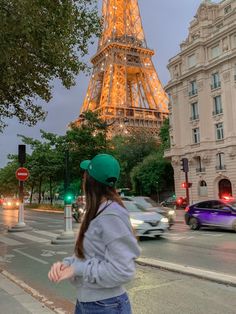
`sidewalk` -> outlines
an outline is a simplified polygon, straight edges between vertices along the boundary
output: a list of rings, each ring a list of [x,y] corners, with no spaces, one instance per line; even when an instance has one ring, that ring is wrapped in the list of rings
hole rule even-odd
[[[176,214],[176,218],[175,223],[185,223],[185,219],[184,217],[185,213],[184,209],[177,209],[175,210]]]
[[[0,314],[51,314],[56,313],[48,308],[30,295],[30,294],[26,292],[20,287],[14,283],[4,275],[3,271],[0,275]]]

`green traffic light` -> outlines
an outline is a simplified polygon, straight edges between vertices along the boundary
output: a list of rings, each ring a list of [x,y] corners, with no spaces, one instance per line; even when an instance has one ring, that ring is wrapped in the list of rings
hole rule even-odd
[[[66,204],[71,204],[73,199],[73,195],[71,194],[66,194],[64,199]]]

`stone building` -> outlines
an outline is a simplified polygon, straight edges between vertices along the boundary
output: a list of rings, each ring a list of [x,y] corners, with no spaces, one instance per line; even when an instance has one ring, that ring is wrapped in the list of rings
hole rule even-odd
[[[216,3],[206,0],[201,3],[193,20],[190,24],[188,37],[180,46],[181,50],[179,54],[170,59],[168,66],[171,78],[166,88],[170,98],[170,129],[171,147],[164,155],[171,160],[175,175],[176,196],[185,196],[185,191],[180,184],[185,181],[184,172],[181,171],[181,158],[187,158],[189,162],[189,180],[192,184],[190,191],[190,201],[195,202],[200,200],[216,198],[226,195],[236,196],[236,0],[226,0]]]

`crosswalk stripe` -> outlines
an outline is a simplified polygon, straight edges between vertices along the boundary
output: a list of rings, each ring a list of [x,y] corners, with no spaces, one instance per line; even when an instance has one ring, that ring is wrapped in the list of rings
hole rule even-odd
[[[48,262],[41,259],[35,257],[31,255],[21,251],[17,249],[13,249],[14,252],[18,252],[17,253],[29,258],[36,261],[41,263],[44,264],[48,264]]]
[[[59,236],[59,234],[46,231],[42,230],[34,230],[34,233],[45,235],[51,237],[55,237]]]
[[[0,238],[0,242],[1,242],[10,246],[21,245],[23,245],[23,243],[13,239],[2,236]]]
[[[49,239],[41,238],[34,236],[30,234],[27,234],[23,232],[19,232],[21,233],[15,233],[14,236],[20,237],[26,239],[36,242],[41,243],[45,243],[50,241]]]

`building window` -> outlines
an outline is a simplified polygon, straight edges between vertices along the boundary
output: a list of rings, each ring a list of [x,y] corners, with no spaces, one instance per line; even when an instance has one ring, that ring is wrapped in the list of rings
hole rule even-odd
[[[197,165],[196,172],[198,173],[205,172],[205,168],[203,167],[201,158],[199,155],[196,160],[197,161]]]
[[[220,140],[224,139],[224,136],[223,123],[217,123],[216,126],[216,140]]]
[[[188,62],[189,68],[190,68],[196,65],[196,55],[194,54],[190,55],[188,58]]]
[[[200,132],[199,128],[195,128],[194,130],[193,128],[193,143],[195,144],[200,143]]]
[[[196,80],[192,81],[191,81],[189,85],[189,96],[193,96],[197,94],[198,92],[197,88],[197,84]]]
[[[231,12],[232,8],[231,5],[229,5],[224,8],[224,13],[227,14],[230,12]]]
[[[234,66],[234,81],[236,81],[236,63]]]
[[[211,85],[211,89],[215,89],[221,87],[220,77],[218,71],[217,73],[213,73],[212,76],[211,82],[212,81]]]
[[[223,155],[225,154],[221,152],[217,154],[216,157],[216,170],[224,170],[226,169],[224,157],[226,157]]]
[[[211,57],[214,58],[218,57],[220,54],[220,49],[219,45],[216,46],[211,48]]]
[[[203,180],[202,179],[199,183],[199,196],[206,197],[208,194],[207,183]]]
[[[221,96],[222,95],[217,95],[219,96],[215,96],[213,99],[213,103],[214,101],[213,106],[214,106],[213,111],[213,115],[217,115],[223,113],[222,105]]]
[[[196,102],[194,103],[192,103],[191,106],[191,120],[195,120],[199,119],[198,108],[198,103]]]

